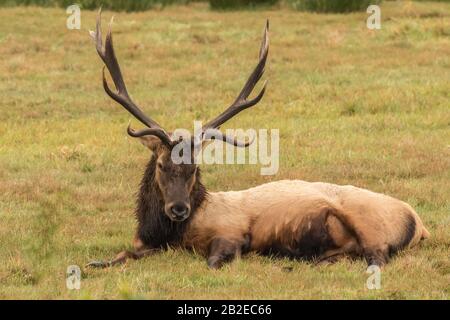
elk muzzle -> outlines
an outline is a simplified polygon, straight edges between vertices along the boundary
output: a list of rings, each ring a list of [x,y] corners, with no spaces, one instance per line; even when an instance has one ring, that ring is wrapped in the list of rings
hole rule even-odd
[[[189,203],[182,201],[175,201],[169,203],[165,205],[165,211],[169,218],[173,221],[175,221],[180,222],[185,220],[189,217],[190,213],[190,207]]]

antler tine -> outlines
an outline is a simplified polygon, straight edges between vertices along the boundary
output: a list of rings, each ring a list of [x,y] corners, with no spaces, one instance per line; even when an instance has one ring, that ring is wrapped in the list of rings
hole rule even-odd
[[[261,45],[259,53],[259,62],[253,71],[236,99],[230,107],[229,107],[217,117],[209,122],[204,127],[204,131],[209,128],[217,128],[224,123],[242,111],[257,104],[262,98],[265,92],[267,82],[265,82],[261,91],[255,98],[248,100],[247,99],[264,73],[269,49],[269,38],[268,34],[269,26],[269,21],[267,20]]]
[[[169,138],[167,134],[164,133],[161,129],[157,128],[149,128],[135,131],[137,130],[132,129],[130,123],[127,128],[127,132],[130,136],[135,137],[141,137],[151,135],[153,135],[157,137],[165,144],[169,146],[173,145],[173,141]]]
[[[236,138],[232,138],[223,133],[220,130],[216,129],[210,128],[205,131],[203,138],[203,140],[220,140],[224,142],[228,143],[237,147],[247,147],[251,144],[252,144],[256,136],[252,136],[247,142],[240,141]]]
[[[91,33],[96,43],[96,50],[103,61],[110,74],[118,93],[113,92],[109,87],[106,78],[104,68],[103,69],[103,86],[106,93],[114,100],[120,104],[126,109],[135,117],[145,125],[152,129],[148,134],[158,136],[164,143],[168,144],[171,140],[169,136],[159,124],[144,114],[140,108],[132,101],[129,95],[114,51],[111,28],[113,21],[113,17],[110,22],[108,32],[105,39],[105,43],[104,47],[102,42],[101,21],[101,10],[100,8],[97,18],[95,34]],[[134,137],[135,135],[130,134],[130,130],[127,132]]]

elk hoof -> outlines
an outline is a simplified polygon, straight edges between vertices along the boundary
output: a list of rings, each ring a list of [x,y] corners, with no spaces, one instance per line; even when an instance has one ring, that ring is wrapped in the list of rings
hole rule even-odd
[[[95,260],[97,261],[92,261],[85,265],[85,267],[90,268],[105,268],[111,266],[111,263],[109,262],[101,261]]]

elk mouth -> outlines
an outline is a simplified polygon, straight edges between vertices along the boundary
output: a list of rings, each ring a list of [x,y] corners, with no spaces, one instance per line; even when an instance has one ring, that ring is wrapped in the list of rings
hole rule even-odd
[[[187,214],[183,216],[178,216],[171,214],[169,217],[172,221],[177,222],[182,222],[186,220],[189,216],[189,214]]]

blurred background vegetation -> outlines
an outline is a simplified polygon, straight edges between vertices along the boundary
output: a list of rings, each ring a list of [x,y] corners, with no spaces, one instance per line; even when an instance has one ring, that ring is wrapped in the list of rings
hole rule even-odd
[[[265,8],[275,6],[284,5],[300,11],[339,13],[358,11],[364,11],[370,4],[378,4],[383,0],[284,0],[138,0],[140,1],[132,0],[0,0],[0,6],[32,5],[43,6],[55,6],[66,7],[75,3],[80,5],[84,9],[95,9],[101,6],[106,9],[117,11],[142,11],[177,4],[185,5],[194,2],[209,2],[210,7],[215,10],[229,10]],[[450,2],[450,0],[434,0],[440,2]]]
[[[372,4],[379,4],[382,0],[338,0],[340,1],[332,0],[288,0],[288,3],[294,8],[299,10],[315,12],[327,12],[340,13],[366,10],[367,7]]]
[[[193,2],[209,2],[211,8],[216,10],[239,9],[248,9],[263,8],[284,4],[298,10],[303,10],[315,12],[347,12],[363,10],[369,5],[381,2],[381,0],[342,0],[338,1],[334,0],[138,0],[140,1],[132,0],[0,0],[0,6],[32,5],[43,6],[55,6],[66,7],[73,4],[78,4],[84,9],[95,9],[101,6],[106,9],[118,11],[141,11],[176,4],[187,4]]]
[[[141,11],[151,9],[157,6],[163,6],[175,4],[186,4],[193,1],[189,0],[118,0],[0,0],[0,6],[30,5],[45,6],[55,6],[66,7],[73,4],[78,4],[84,9],[95,9],[101,6],[106,9],[117,11]]]
[[[213,9],[223,10],[226,9],[245,9],[261,7],[265,7],[272,6],[278,3],[280,0],[209,0],[210,7]]]

